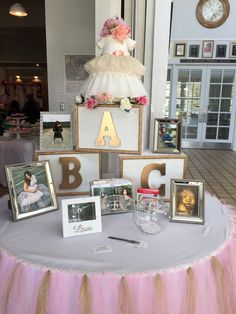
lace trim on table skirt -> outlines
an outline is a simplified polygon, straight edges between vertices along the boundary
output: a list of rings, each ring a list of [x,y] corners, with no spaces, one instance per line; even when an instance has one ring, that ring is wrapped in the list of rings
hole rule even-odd
[[[102,93],[106,93],[111,94],[114,98],[135,97],[147,95],[147,93],[143,85],[141,80],[136,76],[132,75],[117,73],[108,73],[100,73],[89,75],[89,76],[82,85],[79,93],[85,97],[89,97],[92,95],[96,95]]]
[[[131,74],[139,76],[143,76],[145,71],[145,68],[143,64],[133,57],[129,55],[121,56],[116,56],[108,54],[103,55],[95,58],[91,60],[84,65],[85,70],[90,74],[95,73],[102,72],[107,71],[105,72],[118,73],[124,73]]]

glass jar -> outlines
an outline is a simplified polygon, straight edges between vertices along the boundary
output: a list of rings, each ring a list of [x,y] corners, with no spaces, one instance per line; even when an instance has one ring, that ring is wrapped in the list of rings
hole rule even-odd
[[[137,206],[133,213],[133,217],[135,223],[139,229],[146,233],[153,234],[159,233],[160,231],[164,229],[164,228],[168,222],[168,218],[170,209],[170,204],[166,202],[159,200],[155,200],[155,202],[150,202],[149,204],[137,203]]]

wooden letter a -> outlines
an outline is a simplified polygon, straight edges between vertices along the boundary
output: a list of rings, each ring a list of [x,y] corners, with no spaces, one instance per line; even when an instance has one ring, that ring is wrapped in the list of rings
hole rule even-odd
[[[103,117],[101,125],[99,134],[96,140],[96,145],[99,146],[104,146],[105,144],[104,136],[105,137],[109,137],[108,145],[111,146],[120,146],[121,142],[119,138],[118,137],[113,121],[111,113],[107,111],[105,111],[103,115]]]

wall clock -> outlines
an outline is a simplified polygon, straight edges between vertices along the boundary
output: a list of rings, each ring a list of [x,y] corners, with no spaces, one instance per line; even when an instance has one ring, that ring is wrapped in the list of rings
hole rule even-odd
[[[196,10],[196,16],[199,23],[203,26],[209,28],[215,28],[223,24],[227,18],[229,14],[230,10],[230,5],[228,1],[229,0],[200,0],[197,5]]]

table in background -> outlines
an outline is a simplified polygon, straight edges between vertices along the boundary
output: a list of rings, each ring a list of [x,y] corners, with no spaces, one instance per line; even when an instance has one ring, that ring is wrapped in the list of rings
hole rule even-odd
[[[18,163],[31,162],[34,158],[34,153],[38,146],[38,138],[37,134],[32,136],[26,136],[19,139],[14,138],[10,137],[1,136],[0,139],[0,182],[3,186],[7,186],[7,182],[5,174],[5,165],[17,164]]]
[[[14,223],[11,217],[11,212],[6,206],[8,197],[0,198],[0,312],[9,314],[18,313],[35,313],[62,314],[87,313],[110,314],[126,313],[133,314],[151,314],[155,313],[168,314],[183,314],[187,313],[204,314],[228,314],[235,313],[236,287],[236,231],[235,227],[236,216],[233,210],[229,211],[214,197],[206,194],[206,221],[205,225],[173,223],[167,222],[162,232],[156,235],[145,234],[138,230],[133,222],[132,213],[102,216],[103,233],[67,238],[62,238],[61,210]],[[147,241],[149,246],[145,249],[129,246],[123,242],[108,239],[109,234]],[[97,246],[111,244],[114,252],[94,255],[93,248]]]

